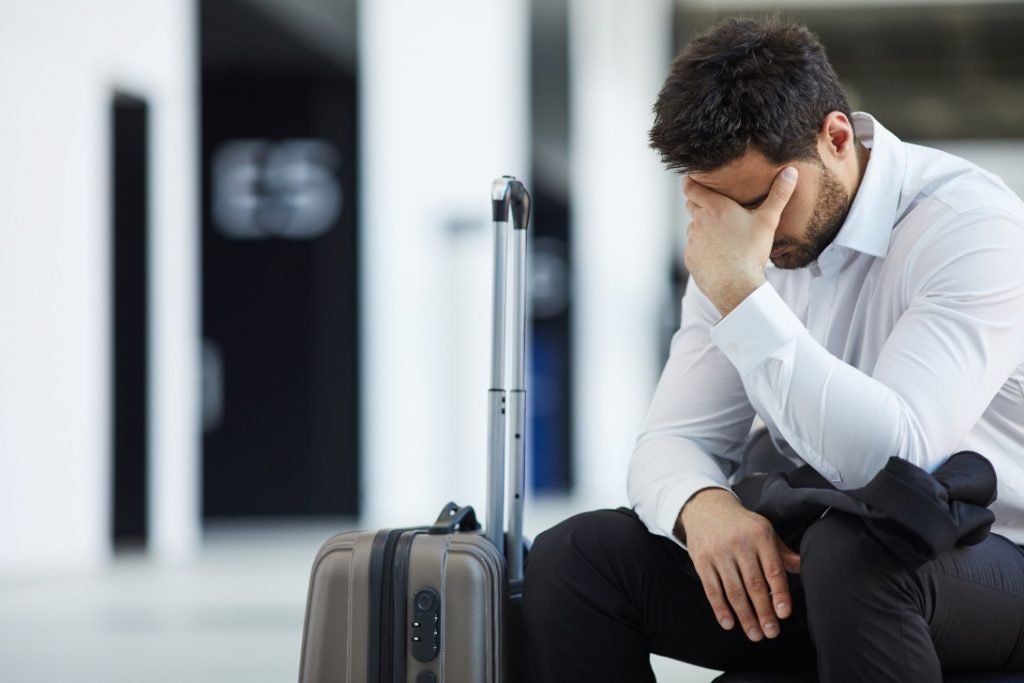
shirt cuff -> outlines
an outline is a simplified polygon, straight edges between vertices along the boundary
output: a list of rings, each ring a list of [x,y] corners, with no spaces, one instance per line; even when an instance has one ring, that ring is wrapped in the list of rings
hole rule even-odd
[[[698,492],[705,489],[716,488],[728,491],[734,494],[728,487],[712,479],[698,476],[684,478],[664,492],[660,498],[657,513],[657,523],[662,534],[674,540],[685,548],[686,546],[673,533],[677,521],[684,505]]]
[[[745,376],[768,357],[791,340],[806,332],[806,328],[786,304],[771,284],[766,282],[749,295],[732,311],[711,328],[710,335],[713,342],[737,369],[741,376]]]

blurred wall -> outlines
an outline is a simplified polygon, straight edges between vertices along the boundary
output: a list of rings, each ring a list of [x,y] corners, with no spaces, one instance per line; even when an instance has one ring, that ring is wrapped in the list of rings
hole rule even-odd
[[[58,571],[102,564],[110,555],[110,222],[110,101],[116,90],[146,99],[150,107],[150,360],[150,547],[163,557],[186,557],[195,546],[198,534],[197,493],[197,325],[194,32],[192,3],[178,0],[4,1],[0,5],[0,84],[4,105],[0,128],[0,458],[0,572]]]
[[[362,379],[364,526],[424,523],[449,499],[482,507],[485,478],[491,264],[490,183],[504,173],[527,179],[527,0],[437,0],[427,3],[398,0],[365,0],[359,4],[359,77],[362,142],[362,344],[364,363]]]
[[[359,57],[363,144],[363,373],[365,527],[423,522],[448,498],[481,506],[484,500],[491,266],[489,180],[503,173],[518,175],[534,188],[529,176],[527,0],[446,0],[425,5],[401,0],[366,0],[360,4]],[[574,509],[625,503],[626,466],[658,375],[658,317],[670,270],[674,177],[664,172],[646,142],[652,105],[671,58],[671,0],[629,3],[612,0],[569,1],[570,159],[569,190],[573,206],[573,348],[577,484],[567,505]]]
[[[626,504],[625,481],[628,463],[659,374],[659,318],[674,258],[672,199],[678,195],[677,177],[664,171],[655,152],[648,148],[647,133],[653,122],[652,107],[672,59],[672,3],[668,0],[627,3],[616,0],[571,0],[569,6],[570,33],[571,187],[573,209],[574,299],[575,457],[578,505],[582,508]]]

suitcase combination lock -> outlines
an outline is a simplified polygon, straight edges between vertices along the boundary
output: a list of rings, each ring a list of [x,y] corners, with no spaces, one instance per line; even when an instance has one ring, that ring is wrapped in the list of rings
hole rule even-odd
[[[411,651],[414,658],[421,662],[429,662],[436,658],[440,650],[440,598],[437,592],[429,588],[425,588],[416,592],[413,602],[414,614],[410,629],[411,637]]]

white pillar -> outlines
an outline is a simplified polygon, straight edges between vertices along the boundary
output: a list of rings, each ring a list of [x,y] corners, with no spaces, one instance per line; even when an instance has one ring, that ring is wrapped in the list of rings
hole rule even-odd
[[[150,241],[151,287],[150,299],[151,327],[149,366],[151,380],[149,501],[150,549],[161,560],[180,561],[192,557],[199,549],[201,530],[201,508],[200,335],[200,229],[199,193],[200,163],[196,153],[198,134],[198,75],[195,3],[170,4],[164,26],[169,39],[163,47],[169,61],[178,66],[153,95],[151,128],[154,141],[149,195],[152,199],[153,237]]]
[[[486,416],[490,258],[490,183],[498,174],[526,174],[527,70],[526,0],[366,0],[360,3],[361,211],[362,471],[363,521],[368,527],[426,522],[450,499],[483,509],[485,490]]]
[[[111,310],[110,101],[116,88],[144,97],[150,106],[150,280],[150,542],[160,558],[186,558],[197,546],[199,532],[198,475],[198,168],[194,162],[196,87],[194,5],[173,0],[98,0],[89,4],[60,0],[48,3],[20,3],[17,11],[0,11],[0,64],[32,64],[32,68],[0,68],[0,91],[10,93],[0,129],[0,201],[5,211],[0,230],[0,501],[0,575],[76,572],[103,565],[111,556]]]
[[[653,122],[652,107],[671,61],[672,3],[668,0],[569,0],[570,52],[572,235],[574,266],[574,374],[577,501],[584,507],[624,504],[627,463],[659,374],[659,309],[667,288],[671,254],[673,177],[663,170],[655,152],[648,148],[647,133]]]

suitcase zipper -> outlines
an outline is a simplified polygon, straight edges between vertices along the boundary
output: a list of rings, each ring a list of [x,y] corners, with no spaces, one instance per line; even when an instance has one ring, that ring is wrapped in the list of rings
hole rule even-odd
[[[402,635],[398,636],[397,643],[404,645],[405,586],[401,600],[403,619],[396,622],[397,587],[395,580],[396,548],[402,535],[407,532],[424,532],[424,527],[382,530],[375,535],[371,551],[370,566],[370,617],[367,660],[368,683],[395,683],[402,680],[395,677],[398,654],[395,650],[397,629],[402,626]],[[408,549],[405,553],[406,579],[408,564]],[[404,646],[401,652],[404,658]]]
[[[416,535],[424,531],[414,530],[402,534],[396,546],[392,576],[393,580],[393,608],[392,613],[394,621],[392,631],[394,640],[392,644],[393,662],[392,677],[394,681],[402,682],[406,681],[406,655],[408,580],[412,546]]]
[[[381,678],[381,641],[383,614],[383,608],[382,601],[384,577],[384,553],[389,533],[386,529],[375,534],[371,550],[369,573],[369,616],[367,647],[367,683],[380,683],[386,679]]]

